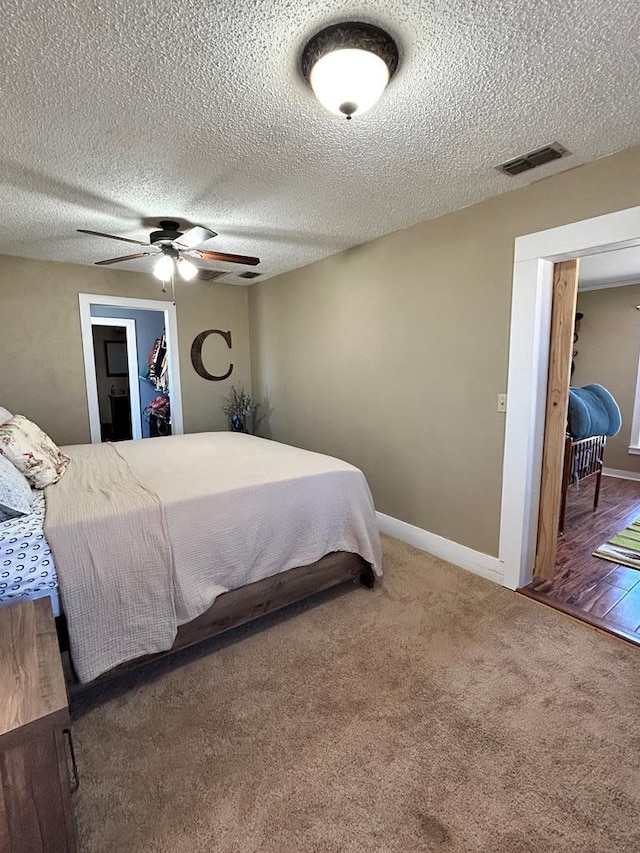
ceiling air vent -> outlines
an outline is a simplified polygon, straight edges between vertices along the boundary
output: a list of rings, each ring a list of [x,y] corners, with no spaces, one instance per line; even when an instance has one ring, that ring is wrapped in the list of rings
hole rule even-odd
[[[560,158],[569,153],[563,146],[556,142],[535,150],[494,167],[499,171],[512,176],[517,175]]]
[[[223,270],[218,270],[204,269],[200,268],[198,272],[198,278],[203,281],[211,281],[217,279],[226,274],[227,271]]]
[[[254,279],[260,276],[262,274],[261,273],[249,271],[246,271],[246,272],[239,274],[238,277],[244,279]]]

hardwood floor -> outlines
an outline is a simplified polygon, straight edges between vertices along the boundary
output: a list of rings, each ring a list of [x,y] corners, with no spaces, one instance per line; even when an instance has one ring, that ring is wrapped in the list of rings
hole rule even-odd
[[[603,476],[598,510],[593,511],[594,477],[584,482],[578,490],[571,486],[568,494],[564,537],[559,538],[555,577],[552,581],[537,579],[520,591],[524,594],[640,645],[640,571],[612,563],[592,556],[592,552],[602,543],[640,516],[640,482]]]

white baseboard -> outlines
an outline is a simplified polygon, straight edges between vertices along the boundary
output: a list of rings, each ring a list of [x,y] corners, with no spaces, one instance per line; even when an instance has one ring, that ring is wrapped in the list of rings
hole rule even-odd
[[[602,472],[604,476],[608,476],[616,478],[631,480],[640,480],[640,473],[638,472],[628,471],[603,467]]]
[[[468,547],[402,521],[393,517],[377,512],[378,521],[380,532],[391,536],[475,574],[500,584],[504,583],[504,563],[497,558],[474,550]]]

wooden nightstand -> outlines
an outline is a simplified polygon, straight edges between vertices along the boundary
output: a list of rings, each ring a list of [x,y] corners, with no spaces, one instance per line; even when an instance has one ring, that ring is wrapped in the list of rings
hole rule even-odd
[[[49,598],[0,607],[0,850],[7,853],[75,853],[77,846],[71,798],[70,757],[77,788],[77,775],[68,725],[70,721],[66,691],[53,616]]]

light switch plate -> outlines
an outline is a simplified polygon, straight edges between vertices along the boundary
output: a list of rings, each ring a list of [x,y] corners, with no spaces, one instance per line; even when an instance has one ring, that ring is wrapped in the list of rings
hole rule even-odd
[[[507,394],[498,394],[497,399],[497,411],[500,413],[506,413],[507,407]]]

